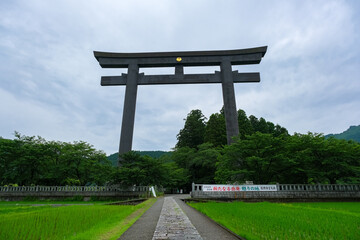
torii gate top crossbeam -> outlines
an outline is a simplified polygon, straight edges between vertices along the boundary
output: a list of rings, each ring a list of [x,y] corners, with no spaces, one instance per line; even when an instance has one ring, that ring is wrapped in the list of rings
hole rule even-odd
[[[173,67],[180,64],[184,66],[209,66],[220,65],[223,60],[229,60],[232,65],[259,64],[262,58],[265,54],[267,50],[267,46],[262,47],[243,49],[219,51],[195,51],[173,52],[157,52],[135,53],[122,53],[102,52],[94,51],[94,55],[102,68],[127,68],[131,62],[136,62],[139,67]]]

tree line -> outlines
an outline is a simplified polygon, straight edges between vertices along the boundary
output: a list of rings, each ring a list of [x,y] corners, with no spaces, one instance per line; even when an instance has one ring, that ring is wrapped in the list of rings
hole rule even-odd
[[[55,141],[46,141],[43,137],[25,136],[15,131],[15,139],[12,140],[8,139],[0,138],[0,185],[16,184],[19,185],[46,185],[50,186],[73,185],[92,185],[90,184],[102,185],[110,181],[113,168],[105,153],[95,149],[88,143],[81,141],[70,143]]]
[[[227,146],[225,119],[223,110],[210,116],[208,121],[200,110],[192,110],[186,117],[184,127],[177,136],[178,141],[172,153],[156,159],[140,155],[134,152],[124,155],[120,168],[122,172],[118,175],[117,182],[143,182],[149,181],[171,188],[191,189],[191,183],[243,183],[248,180],[258,184],[278,183],[299,184],[314,184],[318,183],[331,184],[360,183],[360,143],[332,138],[327,139],[321,134],[311,133],[301,134],[297,133],[290,135],[286,128],[252,115],[248,117],[244,110],[238,110],[238,121],[240,132],[239,136],[235,138],[233,144]]]
[[[225,119],[223,110],[210,116],[208,122],[200,110],[192,110],[188,115],[185,121],[184,127],[177,136],[178,141],[172,157],[179,167],[186,168],[190,182],[205,183],[242,183],[246,181],[252,181],[259,184],[276,183],[312,184],[319,183],[329,184],[342,183],[360,183],[360,144],[357,142],[332,138],[327,139],[321,134],[310,133],[304,134],[297,133],[290,135],[286,128],[268,121],[263,118],[258,118],[252,115],[248,117],[241,108],[238,112],[239,136],[234,139],[234,143],[228,146],[226,142]]]
[[[55,141],[47,141],[40,137],[30,137],[15,133],[15,140],[0,138],[0,185],[14,184],[23,185],[111,185],[115,184],[128,185],[156,185],[165,187],[170,189],[174,188],[190,190],[192,182],[199,183],[242,183],[246,181],[252,181],[257,184],[280,183],[308,184],[325,183],[360,183],[360,143],[332,138],[326,139],[323,135],[312,133],[302,134],[296,133],[292,135],[283,127],[252,115],[248,117],[244,110],[238,110],[238,121],[240,133],[234,140],[233,144],[227,145],[225,121],[223,110],[213,114],[207,119],[200,110],[193,110],[186,116],[184,128],[179,131],[176,145],[171,153],[157,157],[144,156],[132,151],[121,156],[120,167],[114,166],[104,153],[93,148],[90,144],[81,141],[70,143]]]

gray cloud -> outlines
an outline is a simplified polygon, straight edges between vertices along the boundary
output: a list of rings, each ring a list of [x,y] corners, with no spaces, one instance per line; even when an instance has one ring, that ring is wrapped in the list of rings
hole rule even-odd
[[[84,140],[109,153],[117,151],[119,140],[124,94],[124,87],[100,87],[100,76],[121,74],[125,69],[101,69],[92,54],[92,50],[122,52],[235,49],[269,45],[268,51],[260,65],[233,67],[240,71],[261,71],[262,83],[236,84],[235,88],[238,108],[244,109],[247,113],[262,117],[286,127],[292,132],[315,132],[332,133],[341,132],[351,125],[359,125],[360,83],[358,79],[360,69],[359,44],[359,3],[355,1],[145,1],[55,1],[33,0],[29,1],[1,1],[0,6],[0,102],[0,136],[11,138],[14,129],[28,135],[39,135],[49,139],[65,141]],[[183,126],[185,117],[190,110],[198,108],[207,116],[220,110],[222,106],[221,85],[175,85],[171,86],[139,86],[133,148],[142,150],[169,149],[175,146],[177,133]],[[155,70],[163,73],[170,70]],[[145,69],[148,74],[152,71]]]

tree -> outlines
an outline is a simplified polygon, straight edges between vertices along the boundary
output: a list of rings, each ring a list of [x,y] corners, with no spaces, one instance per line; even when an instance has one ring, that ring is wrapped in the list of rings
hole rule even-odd
[[[295,134],[291,136],[287,134],[283,134],[278,136],[257,132],[252,135],[247,135],[245,139],[241,139],[231,145],[224,148],[223,153],[218,160],[215,180],[220,183],[251,180],[257,183],[269,183],[276,182],[280,183],[309,184],[321,183],[325,184],[348,183],[360,183],[360,144],[351,141],[331,139],[327,140],[320,134],[309,133],[307,134]]]
[[[20,185],[28,185],[38,183],[41,179],[41,169],[44,165],[45,157],[43,154],[44,149],[45,139],[38,136],[37,138],[34,136],[31,137],[27,136],[23,136],[19,133],[15,132],[16,139],[14,141],[16,148],[14,153],[15,157],[11,162],[10,167],[12,171],[13,180]]]
[[[271,132],[273,135],[278,136],[283,135],[281,134],[288,135],[289,135],[288,130],[286,128],[279,126],[281,125],[276,124],[274,129],[273,132]]]
[[[191,178],[192,182],[199,183],[204,183],[206,184],[215,183],[214,178],[215,177],[216,165],[217,160],[220,155],[219,151],[213,147],[212,143],[205,143],[198,146],[198,150],[194,155],[190,162],[190,167],[189,172],[190,170]]]
[[[1,139],[0,144],[0,184],[16,183],[20,185],[29,185],[33,184],[40,185],[63,185],[71,183],[76,183],[80,185],[91,184],[104,184],[109,181],[112,169],[111,163],[108,161],[104,152],[95,150],[90,144],[83,142],[66,143],[53,141],[49,142],[40,137],[35,137],[23,136],[15,131],[15,140],[7,140]]]
[[[216,181],[224,183],[229,182],[244,182],[248,180],[260,184],[264,184],[280,180],[278,176],[289,168],[288,164],[283,163],[290,163],[289,158],[284,151],[284,145],[286,141],[286,137],[274,137],[274,135],[257,132],[252,135],[245,136],[245,139],[241,139],[231,145],[224,148],[224,154],[220,156],[215,177]]]
[[[210,143],[205,143],[198,146],[198,149],[186,147],[180,148],[176,148],[171,157],[180,169],[184,169],[185,179],[188,181],[182,187],[186,189],[191,189],[191,185],[193,182],[198,183],[215,183],[214,180],[216,165],[217,160],[220,154],[218,150]]]
[[[122,155],[121,156],[121,163],[119,168],[115,172],[113,179],[113,183],[124,185],[135,185],[139,186],[156,185],[160,186],[164,183],[167,174],[166,170],[159,159],[155,159],[148,156],[141,156],[138,152],[131,151]]]
[[[12,167],[12,162],[15,161],[16,157],[16,151],[17,147],[14,141],[13,140],[0,138],[0,185],[3,185],[11,183],[15,183],[15,181],[13,171],[11,171]]]
[[[166,162],[162,164],[166,172],[164,181],[161,185],[167,188],[172,189],[186,189],[187,185],[189,182],[189,176],[187,170],[183,168],[178,167],[178,165],[174,162]]]
[[[249,117],[249,122],[251,126],[252,127],[250,127],[252,131],[251,134],[257,132],[265,133],[269,133],[275,136],[279,136],[283,134],[288,135],[288,133],[287,129],[277,124],[275,125],[274,123],[267,121],[263,118],[262,117],[259,119],[256,117],[252,115],[250,116]]]
[[[297,183],[360,183],[360,144],[351,141],[332,139],[326,140],[322,134],[307,133],[309,134],[295,134],[291,137],[289,142],[290,146],[290,150],[293,154],[293,158],[297,163],[297,171],[293,174],[292,179],[297,179]]]
[[[243,139],[244,139],[246,135],[249,135],[253,133],[254,131],[252,126],[244,110],[240,109],[236,112],[238,113],[238,118],[239,130],[240,138]]]
[[[105,153],[101,151],[98,151],[89,144],[80,140],[79,142],[69,143],[62,143],[60,150],[61,154],[59,157],[59,169],[61,172],[61,184],[63,185],[68,184],[65,182],[74,181],[79,181],[80,185],[93,184],[99,184],[104,183],[110,180],[108,175],[111,171],[112,166],[110,161],[106,157]]]
[[[186,120],[185,118],[185,123],[184,128],[180,130],[179,134],[177,136],[178,141],[176,145],[177,148],[186,147],[195,148],[204,142],[205,124],[206,119],[202,113],[201,110],[192,110],[187,116]]]
[[[227,144],[226,129],[225,122],[225,118],[223,114],[216,113],[211,115],[206,125],[204,136],[204,142],[206,142],[210,143],[215,147],[219,147],[224,145]]]

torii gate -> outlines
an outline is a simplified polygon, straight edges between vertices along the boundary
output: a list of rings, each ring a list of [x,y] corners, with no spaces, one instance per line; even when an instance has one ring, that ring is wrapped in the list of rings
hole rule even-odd
[[[94,55],[102,68],[128,68],[128,73],[120,76],[105,76],[101,77],[101,86],[126,85],[122,124],[119,151],[119,155],[132,150],[132,144],[135,114],[137,90],[138,85],[163,84],[171,84],[222,83],[223,98],[226,123],[227,143],[231,145],[232,137],[239,135],[239,132],[235,96],[233,83],[244,82],[260,82],[260,73],[240,73],[237,71],[232,71],[232,65],[259,64],[267,49],[267,46],[255,48],[219,51],[197,51],[175,52],[157,52],[135,53],[122,53],[102,52],[94,51]],[[217,71],[213,74],[184,74],[183,66],[220,66],[220,72]],[[138,72],[140,68],[163,67],[175,67],[175,74],[171,75],[147,75]]]

